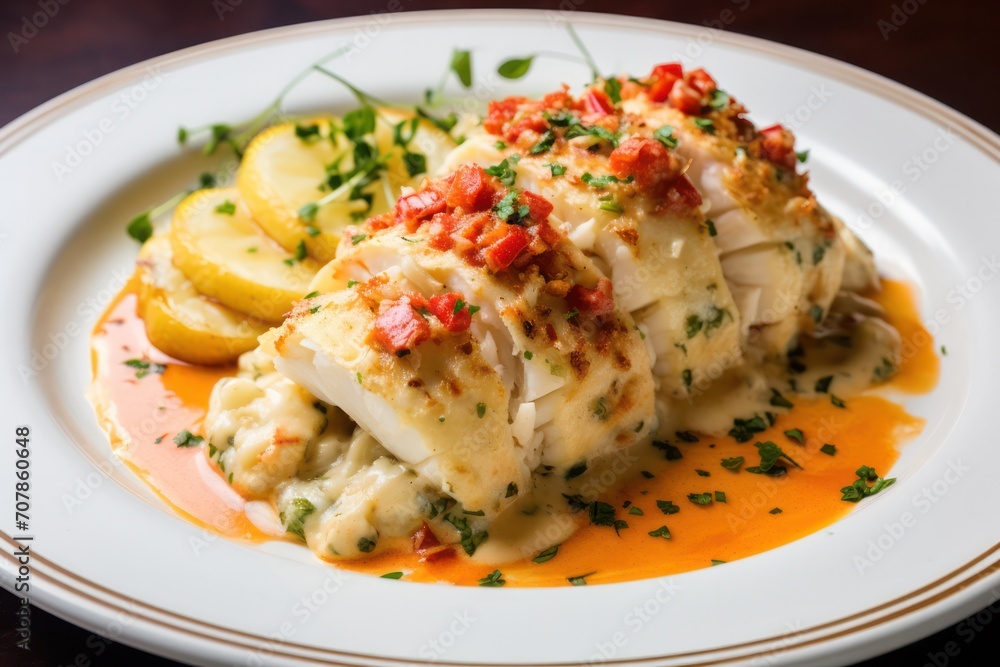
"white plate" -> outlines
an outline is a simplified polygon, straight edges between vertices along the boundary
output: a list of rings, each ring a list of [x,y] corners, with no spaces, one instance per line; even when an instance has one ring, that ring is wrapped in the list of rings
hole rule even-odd
[[[4,292],[0,345],[10,360],[0,371],[4,418],[0,465],[6,504],[13,498],[14,425],[32,428],[31,597],[35,604],[111,638],[185,661],[204,664],[387,664],[432,658],[442,663],[801,664],[822,665],[854,661],[895,647],[953,622],[985,603],[1000,580],[1000,527],[994,510],[1000,455],[995,439],[1000,299],[995,282],[1000,234],[996,213],[996,186],[1000,181],[1000,138],[944,106],[877,76],[822,57],[746,37],[662,22],[586,14],[465,11],[374,16],[289,27],[216,42],[136,65],[69,92],[0,131],[0,174],[4,206],[0,277]],[[827,530],[757,557],[664,579],[588,587],[529,590],[430,586],[338,572],[292,544],[251,547],[215,538],[171,513],[133,475],[116,463],[83,395],[90,376],[87,331],[131,268],[137,246],[123,233],[129,215],[172,194],[209,163],[176,149],[176,127],[252,116],[301,67],[344,42],[358,47],[334,67],[379,97],[416,98],[439,77],[453,46],[474,48],[479,92],[489,96],[549,90],[562,81],[582,82],[586,70],[560,61],[540,61],[525,82],[503,82],[491,72],[502,58],[539,49],[572,50],[561,22],[570,17],[597,60],[609,71],[647,72],[654,63],[678,59],[706,67],[764,122],[787,119],[811,153],[810,166],[820,198],[857,228],[861,209],[871,213],[859,230],[876,248],[885,270],[919,283],[924,316],[942,320],[938,342],[948,346],[939,388],[906,404],[928,424],[891,472],[900,482]],[[343,90],[316,76],[289,100],[293,110],[348,104]],[[3,522],[2,584],[12,590],[16,574],[11,517]],[[887,195],[895,181],[906,187],[903,194]]]

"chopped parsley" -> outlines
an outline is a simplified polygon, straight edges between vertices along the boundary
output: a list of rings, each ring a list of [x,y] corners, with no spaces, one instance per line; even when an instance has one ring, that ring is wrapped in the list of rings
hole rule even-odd
[[[692,503],[703,506],[711,504],[713,500],[713,494],[709,491],[704,493],[692,493],[687,496]]]
[[[615,213],[622,213],[623,209],[616,199],[611,195],[599,197],[599,209]]]
[[[668,148],[673,149],[677,147],[679,142],[677,138],[673,135],[674,128],[670,125],[664,125],[657,129],[653,134],[653,138],[655,139]]]
[[[769,511],[769,514],[775,515],[780,514],[782,513],[782,509],[779,507],[775,507]]]
[[[665,441],[653,441],[652,443],[653,447],[662,450],[667,461],[674,461],[682,459],[683,455],[680,450],[680,449],[672,445]]]
[[[446,514],[444,519],[451,524],[460,533],[460,543],[467,555],[472,556],[480,545],[489,537],[487,531],[475,532],[468,524],[467,519],[450,514]]]
[[[357,245],[367,237],[367,235],[363,233],[352,235],[351,239],[352,245]]]
[[[358,541],[357,546],[359,550],[363,553],[370,553],[374,550],[376,546],[376,542],[366,537],[361,537]]]
[[[836,455],[836,449],[835,445],[829,444],[825,444],[820,448],[820,452],[832,456]]]
[[[663,514],[668,515],[676,514],[680,511],[680,507],[675,504],[671,501],[667,500],[657,500],[656,503],[657,507]]]
[[[725,492],[719,491],[715,491],[715,501],[721,503],[727,504],[727,500]]]
[[[551,149],[556,138],[555,133],[551,130],[546,130],[540,137],[537,143],[536,143],[527,151],[532,155],[537,155],[546,152]]]
[[[498,164],[486,168],[485,171],[488,174],[498,178],[502,184],[509,187],[513,186],[517,174],[510,165],[509,160],[505,159]]]
[[[796,157],[799,163],[804,163],[808,160],[809,154],[809,150],[804,150],[806,151],[796,152]]]
[[[509,498],[518,495],[518,486],[514,482],[510,482],[508,485],[505,496],[505,498]]]
[[[165,373],[166,365],[156,363],[141,359],[131,359],[122,363],[131,368],[135,369],[135,375],[136,379],[141,379],[152,373],[159,374]]]
[[[506,581],[502,578],[503,576],[500,570],[496,569],[494,571],[485,577],[478,580],[479,586],[488,587],[501,587],[505,585]]]
[[[587,584],[586,577],[591,576],[597,572],[590,572],[585,574],[566,578],[570,584],[574,586],[581,586]]]
[[[710,134],[715,134],[716,129],[714,124],[712,120],[705,118],[694,118],[695,125],[699,127],[703,132]]]
[[[706,219],[705,223],[710,237],[714,237],[717,236],[717,230],[714,221],[710,219]]]
[[[845,409],[846,405],[843,400],[842,400],[835,395],[831,393],[830,396],[831,404],[838,408]]]
[[[816,381],[814,389],[816,393],[827,393],[832,382],[834,378],[831,374],[831,376],[826,376],[821,378]]]
[[[755,474],[765,474],[774,476],[778,476],[786,472],[784,467],[776,465],[779,460],[783,459],[787,461],[797,468],[802,469],[802,467],[784,452],[772,441],[758,442],[755,445],[761,458],[760,464],[757,466],[746,468],[746,471]]]
[[[543,166],[549,167],[552,177],[557,177],[561,176],[565,174],[567,169],[564,165],[557,163],[549,163]]]
[[[632,505],[628,510],[629,515],[644,516],[643,510],[637,506]]]
[[[585,473],[588,468],[586,462],[582,462],[578,464],[569,468],[565,475],[565,479],[568,480],[575,478]]]
[[[681,374],[682,380],[684,383],[685,387],[690,387],[692,383],[692,373],[690,369],[685,369]]]
[[[478,418],[482,419],[486,412],[487,407],[485,403],[479,402],[476,406],[476,411]]]
[[[728,470],[738,471],[745,461],[744,457],[738,456],[739,457],[723,458],[721,462],[722,467]]]
[[[557,555],[560,545],[555,545],[539,553],[532,561],[538,564],[544,563],[552,559]]]
[[[802,431],[798,428],[795,428],[784,431],[784,435],[800,444],[804,444],[805,437]]]
[[[783,397],[781,393],[777,390],[772,388],[772,395],[770,399],[770,405],[777,407],[788,408],[794,407],[790,401]]]
[[[842,496],[841,500],[849,502],[858,502],[864,498],[869,497],[878,493],[896,482],[896,478],[890,478],[884,479],[878,476],[874,468],[864,465],[859,468],[856,472],[858,479],[850,486],[845,487],[841,489]],[[869,482],[874,482],[870,487]]]
[[[616,105],[621,102],[621,92],[622,84],[617,78],[608,78],[604,84],[604,92],[607,94],[613,105]]]
[[[284,512],[279,513],[279,518],[281,522],[285,527],[286,531],[304,539],[304,522],[307,517],[315,512],[316,508],[308,499],[302,498],[296,498],[291,501],[291,515]],[[232,480],[232,474],[230,474],[230,484]]]
[[[631,175],[624,179],[620,179],[612,174],[608,174],[601,176],[594,176],[589,172],[585,172],[580,179],[585,183],[596,189],[602,189],[613,183],[630,183],[634,180]]]
[[[670,539],[671,535],[669,529],[664,525],[654,530],[647,533],[651,537],[657,537],[665,539]]]
[[[696,469],[695,471],[697,475],[703,477],[707,477],[711,476],[711,473],[707,471],[699,469]]]
[[[391,572],[381,575],[380,578],[397,580],[403,577],[404,573],[401,571],[394,571],[396,572]]]
[[[192,447],[200,445],[204,440],[203,436],[193,435],[189,430],[185,429],[174,436],[173,441],[177,447]]]
[[[676,431],[675,436],[680,440],[687,443],[697,443],[700,439],[695,435],[689,431]]]
[[[231,200],[226,199],[223,203],[215,207],[215,212],[225,215],[231,216],[235,214],[236,208],[235,204]]]
[[[749,420],[739,419],[734,419],[734,427],[729,431],[729,435],[735,439],[739,443],[747,442],[753,438],[754,434],[767,430],[768,425],[762,417],[756,415]]]
[[[824,316],[824,312],[821,306],[815,304],[809,311],[809,316],[814,322],[818,324],[822,322]]]

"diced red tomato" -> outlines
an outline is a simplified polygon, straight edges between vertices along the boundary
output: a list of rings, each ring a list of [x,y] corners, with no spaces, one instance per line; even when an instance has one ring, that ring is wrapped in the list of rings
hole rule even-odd
[[[600,278],[595,288],[587,288],[581,285],[573,285],[566,296],[566,300],[570,308],[577,310],[580,314],[589,317],[607,316],[614,312],[614,304],[611,281],[606,278]]]
[[[654,67],[648,80],[649,86],[648,95],[651,100],[655,102],[662,102],[666,101],[675,83],[684,76],[682,66],[678,63],[667,63],[658,65]]]
[[[489,268],[494,272],[498,272],[510,266],[521,252],[528,247],[531,241],[531,237],[523,228],[508,224],[505,235],[487,247],[483,254]]]
[[[397,224],[404,223],[408,231],[414,231],[419,227],[421,222],[437,213],[444,211],[446,207],[446,201],[439,193],[431,189],[426,189],[421,191],[408,195],[399,198],[396,207],[396,218]]]
[[[638,187],[645,189],[649,188],[660,182],[672,180],[678,176],[680,165],[679,161],[661,142],[648,138],[629,138],[613,150],[609,158],[609,167],[613,174],[622,180],[632,175]]]
[[[483,127],[492,134],[499,135],[503,134],[504,125],[508,123],[513,119],[517,112],[519,105],[527,101],[525,97],[509,97],[502,100],[493,100],[489,102],[487,114],[483,121]]]
[[[422,552],[441,546],[440,542],[427,523],[423,522],[422,526],[412,535],[412,543],[415,552]]]
[[[763,139],[762,144],[762,150],[769,161],[785,169],[794,170],[796,165],[796,158],[794,148],[794,135],[780,124],[776,124],[760,130]]]
[[[670,183],[669,187],[664,195],[661,206],[665,209],[682,215],[691,213],[694,209],[702,204],[701,195],[686,176],[681,176]]]
[[[471,315],[465,302],[456,313],[456,306],[462,295],[452,292],[441,295],[437,295],[429,299],[429,310],[442,324],[448,332],[456,333],[467,330],[471,324]]]
[[[564,237],[546,220],[543,220],[533,227],[538,237],[550,247],[556,247],[561,243]]]
[[[593,89],[589,89],[584,96],[584,106],[587,112],[600,115],[608,115],[614,113],[614,106],[608,96],[604,91]]]
[[[670,105],[688,115],[696,115],[701,113],[703,94],[685,81],[678,81],[671,90],[668,99]]]
[[[699,92],[704,96],[709,95],[717,89],[717,82],[703,69],[699,68],[691,71],[685,76],[685,80],[688,85]]]
[[[548,123],[539,111],[538,113],[528,113],[509,125],[503,136],[509,142],[513,143],[517,142],[521,135],[528,131],[538,134],[545,132],[549,127]]]
[[[492,182],[481,166],[477,165],[461,165],[456,172],[447,196],[447,205],[452,208],[461,207],[467,212],[487,210],[492,207],[496,191]]]
[[[553,205],[546,199],[542,196],[529,191],[522,191],[519,198],[522,203],[528,206],[530,219],[537,222],[546,220],[548,216],[553,210]]]
[[[430,334],[430,328],[424,317],[415,310],[409,299],[404,298],[378,314],[375,322],[374,333],[375,340],[388,352],[397,354],[405,350],[410,350],[429,338]]]

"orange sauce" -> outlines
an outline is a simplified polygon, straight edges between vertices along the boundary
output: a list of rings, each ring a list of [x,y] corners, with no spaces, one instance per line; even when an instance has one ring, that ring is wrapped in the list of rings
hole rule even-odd
[[[654,478],[637,477],[601,500],[615,505],[618,517],[629,524],[617,534],[610,527],[585,524],[560,546],[557,556],[539,565],[528,559],[499,566],[508,585],[529,586],[567,585],[567,578],[588,574],[589,584],[618,582],[683,572],[764,552],[821,530],[849,512],[855,505],[840,500],[840,489],[856,480],[855,470],[865,464],[885,474],[898,457],[898,446],[921,431],[924,422],[885,398],[866,395],[848,399],[842,410],[826,399],[797,399],[792,410],[756,439],[774,441],[803,467],[776,478],[722,468],[721,458],[744,456],[746,468],[760,461],[752,442],[740,444],[728,437],[700,439],[697,443],[676,443],[684,457],[676,461],[659,460],[647,468]],[[127,442],[115,443],[116,450],[148,483],[183,515],[226,536],[251,540],[265,539],[239,511],[219,498],[195,464],[201,449],[175,447],[172,436],[185,429],[198,434],[212,387],[219,378],[234,374],[236,369],[192,366],[169,358],[151,347],[135,311],[135,283],[129,285],[103,316],[93,333],[95,383],[104,389],[118,425],[131,436]],[[880,292],[871,296],[886,309],[887,317],[907,342],[899,372],[889,386],[911,393],[930,391],[937,381],[939,362],[931,336],[922,326],[912,288],[902,282],[884,281]],[[474,585],[495,568],[463,557],[424,562],[407,550],[391,550],[358,560],[337,563],[341,568],[377,574],[403,570],[406,580]],[[138,357],[166,365],[166,371],[139,379],[125,361]],[[671,500],[681,511],[667,516],[657,508],[657,500]],[[688,500],[688,494],[712,493],[712,503],[700,506]],[[805,442],[801,445],[783,433],[790,429],[801,429]],[[669,539],[648,536],[664,525],[670,531]],[[147,426],[151,412],[163,414],[153,430]],[[837,447],[833,456],[819,451],[827,443]],[[643,513],[630,515],[626,502]]]

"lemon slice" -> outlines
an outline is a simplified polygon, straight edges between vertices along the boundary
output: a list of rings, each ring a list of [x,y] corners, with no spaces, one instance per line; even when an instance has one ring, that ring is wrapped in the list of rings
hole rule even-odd
[[[407,121],[399,134],[394,129],[397,124],[415,118],[410,112],[391,109],[377,109],[374,132],[365,136],[378,150],[378,155],[385,158],[385,167],[372,182],[364,185],[361,191],[371,198],[370,207],[364,199],[350,200],[351,183],[330,181],[331,173],[348,174],[355,166],[355,144],[344,135],[340,119],[329,116],[275,126],[263,132],[252,141],[245,153],[237,179],[237,186],[255,221],[287,251],[292,252],[303,242],[309,256],[323,262],[333,259],[343,228],[359,219],[386,211],[395,201],[402,187],[416,185],[425,175],[435,173],[455,144],[449,135],[422,118],[413,125]],[[308,208],[335,194],[336,198],[309,212]],[[397,135],[406,142],[405,148],[397,143]],[[409,157],[411,168],[407,168],[405,157]]]
[[[191,195],[178,206],[171,224],[170,239],[174,263],[203,295],[210,297],[224,305],[264,321],[277,323],[293,304],[307,294],[309,283],[320,267],[317,261],[306,256],[304,245],[291,254],[269,238],[252,219],[236,188],[201,190]]]
[[[241,354],[257,346],[257,337],[266,331],[268,326],[247,320],[245,315],[216,303],[201,295],[183,273],[173,265],[170,240],[165,236],[155,236],[147,241],[141,249],[137,263],[140,282],[138,311],[144,322],[148,338],[155,347],[172,357],[195,364],[215,365],[232,362]]]

